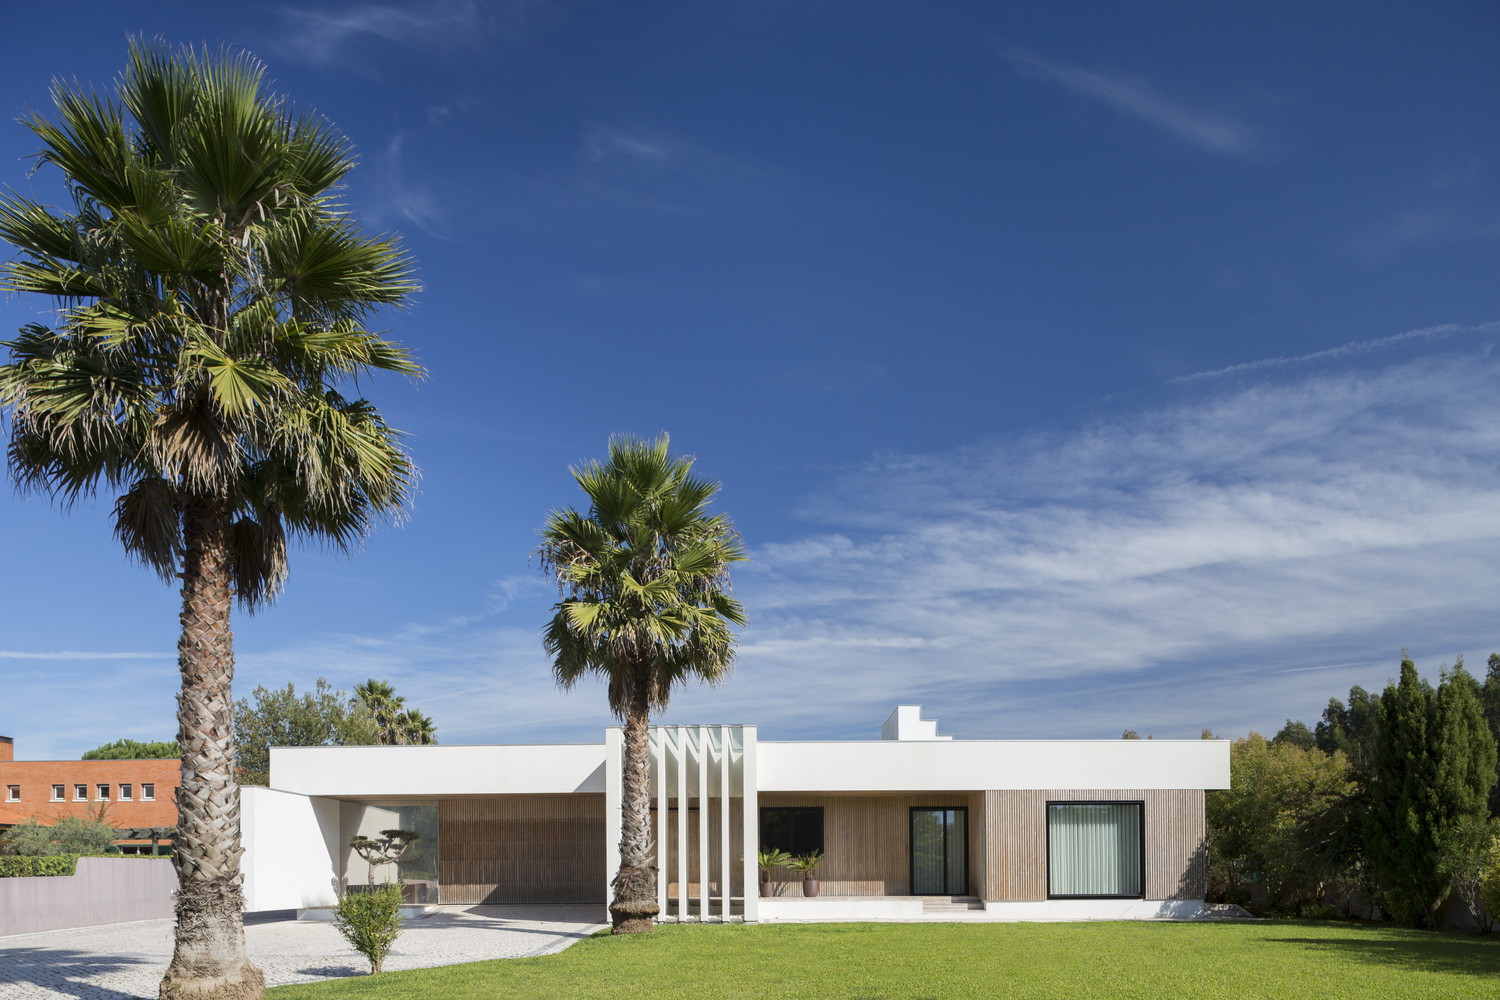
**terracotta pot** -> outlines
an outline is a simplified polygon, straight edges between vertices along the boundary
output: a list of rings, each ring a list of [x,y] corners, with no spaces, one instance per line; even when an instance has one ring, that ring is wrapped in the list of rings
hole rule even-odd
[[[820,881],[813,878],[805,878],[803,885],[803,893],[804,897],[809,898],[817,897],[820,892]]]
[[[774,896],[776,882],[767,880],[760,882],[760,896],[763,898],[769,898]]]

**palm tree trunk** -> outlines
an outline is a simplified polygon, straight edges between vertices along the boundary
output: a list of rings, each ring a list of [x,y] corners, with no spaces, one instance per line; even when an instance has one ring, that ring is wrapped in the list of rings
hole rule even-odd
[[[614,934],[651,932],[654,918],[658,913],[657,890],[658,872],[655,863],[650,825],[649,712],[646,672],[643,668],[633,689],[623,732],[622,813],[622,833],[619,847],[621,864],[613,885],[614,895],[610,908]]]
[[[233,651],[229,617],[232,598],[227,544],[228,518],[221,505],[207,500],[189,500],[183,513],[185,543],[179,660],[182,681],[178,713],[182,757],[174,856],[178,877],[174,955],[160,988],[160,1000],[244,1000],[264,997],[264,974],[247,960],[242,914],[244,905],[240,868],[240,795],[233,774],[232,697]]]

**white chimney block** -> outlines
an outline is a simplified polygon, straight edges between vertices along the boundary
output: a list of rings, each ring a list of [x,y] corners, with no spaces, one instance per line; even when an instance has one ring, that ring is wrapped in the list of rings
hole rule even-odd
[[[921,707],[917,705],[903,705],[897,707],[886,719],[881,728],[881,739],[889,741],[944,741],[951,740],[952,736],[941,736],[937,734],[937,724],[935,720],[922,720],[921,715]]]

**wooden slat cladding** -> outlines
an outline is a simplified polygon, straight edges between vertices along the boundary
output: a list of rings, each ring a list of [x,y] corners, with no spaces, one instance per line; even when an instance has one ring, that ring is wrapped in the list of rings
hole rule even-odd
[[[441,903],[469,903],[604,902],[606,895],[605,799],[602,794],[525,795],[439,800],[439,878]]]
[[[709,850],[709,877],[711,901],[714,913],[718,912],[720,890],[722,799],[716,797],[708,800]],[[743,798],[730,797],[730,895],[742,895],[744,891],[741,858],[744,853],[742,842]],[[694,900],[693,913],[698,913],[697,902],[700,897],[699,842],[699,808],[690,808],[688,815],[688,843],[689,897]],[[667,880],[667,894],[675,899],[679,894],[677,857],[678,833],[678,816],[675,798],[670,801],[667,837],[669,865],[663,875]],[[652,818],[654,824],[658,813],[653,809]]]
[[[977,890],[975,847],[978,819],[969,794],[929,793],[902,795],[812,795],[778,793],[761,795],[758,802],[762,808],[780,806],[821,806],[824,811],[824,848],[827,858],[819,870],[822,895],[911,895],[910,848],[910,808],[915,807],[970,807],[968,831],[969,853],[969,891]],[[796,873],[777,872],[782,883],[777,894],[790,897],[802,896],[801,878]]]
[[[1204,893],[1204,848],[1205,840],[1204,791],[1200,790],[1066,790],[984,791],[985,865],[984,899],[1010,901],[1043,900],[1047,898],[1046,805],[1047,801],[1140,801],[1144,802],[1145,874],[1145,898],[1154,900],[1201,899]]]

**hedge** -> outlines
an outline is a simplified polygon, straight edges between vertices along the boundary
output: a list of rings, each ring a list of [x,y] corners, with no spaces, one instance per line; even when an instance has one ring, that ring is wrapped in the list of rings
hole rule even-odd
[[[60,855],[56,856],[0,856],[0,877],[70,876],[75,874],[78,855]]]

